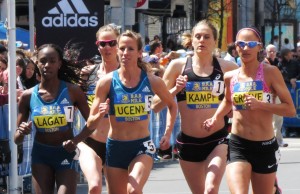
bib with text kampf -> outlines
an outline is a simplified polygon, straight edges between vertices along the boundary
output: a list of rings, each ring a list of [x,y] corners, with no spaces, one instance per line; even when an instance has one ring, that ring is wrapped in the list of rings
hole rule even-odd
[[[218,108],[220,102],[219,97],[220,95],[224,93],[224,81],[216,80],[212,81],[206,81],[196,82],[198,81],[187,82],[186,87],[186,100],[187,106],[191,109],[201,109]]]

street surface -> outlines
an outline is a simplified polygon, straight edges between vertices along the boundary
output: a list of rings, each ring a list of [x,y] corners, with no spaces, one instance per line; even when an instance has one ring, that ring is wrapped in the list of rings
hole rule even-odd
[[[144,194],[191,194],[191,193],[185,180],[179,165],[178,161],[174,160],[172,161],[156,163],[155,162],[154,167],[146,184],[144,188]],[[299,194],[300,192],[300,138],[286,138],[283,140],[290,144],[287,148],[280,148],[281,152],[281,160],[279,165],[277,177],[278,177],[279,185],[282,189],[284,194]],[[224,176],[219,191],[220,194],[229,194],[229,192],[226,181]],[[87,184],[78,184],[77,194],[87,194]],[[108,194],[105,185],[104,185],[102,194]]]

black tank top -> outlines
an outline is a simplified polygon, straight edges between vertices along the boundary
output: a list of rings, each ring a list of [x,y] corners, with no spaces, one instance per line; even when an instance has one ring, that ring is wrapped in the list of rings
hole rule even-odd
[[[193,70],[192,65],[192,58],[190,57],[188,57],[182,75],[187,75],[188,77],[188,82],[194,82],[192,81],[203,82],[211,81],[213,82],[214,80],[221,81],[223,82],[223,87],[224,87],[224,83],[223,73],[217,58],[213,57],[213,66],[214,68],[212,74],[206,77],[201,77],[196,75]],[[177,97],[177,101],[185,101],[186,99],[186,88],[184,88],[175,96]],[[221,100],[224,98],[224,88],[219,91],[221,91],[221,93],[218,97],[220,101]]]

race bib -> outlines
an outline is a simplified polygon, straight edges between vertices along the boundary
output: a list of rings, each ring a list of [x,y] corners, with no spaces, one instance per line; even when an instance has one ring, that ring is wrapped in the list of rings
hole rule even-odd
[[[221,88],[221,82],[223,81],[216,81],[216,87],[213,81],[207,81],[205,82],[187,82],[186,89],[186,98],[187,106],[192,109],[198,109],[217,108],[218,106],[220,101],[218,96],[221,94],[222,89],[221,89],[217,86],[218,84]],[[212,91],[213,91],[214,89],[214,93],[219,94],[214,96]]]

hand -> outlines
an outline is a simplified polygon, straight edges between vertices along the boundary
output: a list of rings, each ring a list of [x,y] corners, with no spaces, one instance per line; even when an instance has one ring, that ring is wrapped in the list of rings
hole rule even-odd
[[[245,95],[244,99],[246,107],[248,110],[255,110],[259,109],[260,105],[260,101],[259,101],[254,97],[251,95],[245,94]]]
[[[28,121],[30,122],[22,122],[19,126],[17,130],[19,134],[25,136],[23,135],[27,135],[31,133],[32,129],[32,121]]]
[[[291,80],[290,78],[290,82],[291,84],[293,89],[295,89],[297,85],[296,83],[297,79],[296,78],[292,78]]]
[[[176,79],[176,87],[178,91],[180,91],[185,87],[188,80],[188,79],[187,75],[181,76],[183,75],[179,75]]]
[[[203,124],[203,128],[208,131],[212,130],[215,126],[217,122],[217,119],[215,117],[211,117],[213,118],[210,118],[204,121]]]
[[[99,107],[98,108],[98,113],[96,114],[100,114],[97,116],[101,117],[104,117],[106,113],[107,114],[108,114],[109,108],[110,99],[108,97],[104,103],[100,103]]]
[[[77,149],[77,145],[71,140],[66,140],[68,141],[64,141],[63,144],[64,149],[71,153],[72,152],[76,150]]]
[[[170,146],[170,137],[166,135],[164,135],[161,139],[159,143],[160,143],[160,148],[161,150],[165,150],[169,148]]]

